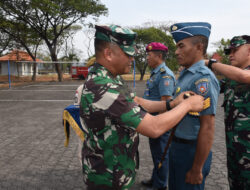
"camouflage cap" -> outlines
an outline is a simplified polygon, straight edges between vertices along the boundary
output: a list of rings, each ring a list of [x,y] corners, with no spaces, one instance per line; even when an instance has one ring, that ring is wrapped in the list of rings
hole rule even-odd
[[[224,48],[224,51],[226,55],[229,55],[231,51],[231,49],[233,49],[245,44],[250,44],[250,36],[246,35],[241,35],[243,36],[236,36],[231,39],[229,47]]]
[[[130,29],[121,27],[117,25],[95,25],[96,30],[95,37],[97,39],[109,42],[113,42],[119,45],[119,46],[124,52],[130,56],[134,56],[135,54],[135,43],[136,33],[131,30]]]

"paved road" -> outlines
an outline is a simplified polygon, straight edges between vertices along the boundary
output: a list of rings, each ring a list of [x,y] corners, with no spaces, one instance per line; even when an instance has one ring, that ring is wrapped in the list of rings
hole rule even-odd
[[[74,92],[77,87],[83,81],[70,81],[61,83],[54,82],[46,83],[41,83],[33,85],[14,87],[10,90],[6,89],[0,89],[0,185],[0,189],[21,190],[33,190],[37,189],[42,190],[68,190],[72,189],[76,190],[85,189],[82,179],[81,168],[78,155],[79,148],[78,139],[74,133],[71,133],[69,146],[65,149],[64,144],[65,137],[62,122],[62,112],[64,108],[72,102]],[[226,169],[225,144],[223,117],[223,111],[219,105],[216,118],[215,141],[213,147],[213,161],[211,171],[206,183],[206,190],[228,190],[227,173]],[[140,153],[140,168],[137,173],[136,183],[131,190],[142,190],[146,189],[139,184],[141,180],[150,177],[152,168],[152,162],[149,150],[148,141],[146,137],[141,136],[139,149]],[[136,91],[137,95],[141,96],[144,88],[144,82],[138,82],[136,85]],[[222,96],[220,96],[218,105],[222,104]],[[133,82],[128,84],[132,86]]]

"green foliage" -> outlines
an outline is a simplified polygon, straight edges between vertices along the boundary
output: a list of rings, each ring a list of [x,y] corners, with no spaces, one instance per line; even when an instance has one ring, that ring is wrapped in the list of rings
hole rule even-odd
[[[168,56],[166,60],[167,65],[170,69],[175,71],[178,70],[178,64],[176,59],[174,55],[176,48],[175,44],[173,40],[172,36],[168,35],[160,29],[154,27],[151,27],[147,28],[134,28],[133,31],[137,32],[137,37],[136,42],[139,52],[137,56],[135,56],[136,65],[137,71],[138,69],[141,75],[141,79],[142,81],[144,75],[147,68],[146,57],[146,47],[149,43],[154,42],[159,42],[165,44],[169,49]]]
[[[3,52],[9,48],[9,46],[13,45],[11,43],[12,39],[7,35],[3,33],[0,32],[0,43],[1,41],[0,46],[0,56],[1,56]]]
[[[230,44],[230,39],[225,40],[223,37],[219,42],[214,43],[214,44],[217,48],[216,53],[218,53],[221,57],[221,62],[225,64],[230,64],[229,56],[224,53],[224,48],[228,47]]]
[[[57,61],[57,51],[58,45],[61,41],[61,36],[65,34],[66,30],[70,28],[74,24],[77,22],[81,22],[82,24],[86,24],[85,21],[87,17],[91,16],[91,18],[96,19],[101,15],[107,14],[107,8],[97,0],[7,0],[0,0],[0,26],[2,29],[6,28],[14,35],[18,32],[18,36],[26,35],[27,31],[25,30],[29,30],[29,36],[27,36],[26,40],[36,39],[36,35],[43,40],[47,46],[50,53],[51,59],[53,61]],[[56,64],[56,69],[58,73],[58,78],[61,82],[61,74],[60,69],[58,64]],[[17,27],[15,26],[20,25]]]

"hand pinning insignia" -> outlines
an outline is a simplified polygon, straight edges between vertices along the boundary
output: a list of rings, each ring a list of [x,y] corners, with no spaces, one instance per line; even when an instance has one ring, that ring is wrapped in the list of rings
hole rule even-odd
[[[207,97],[209,98],[205,99],[203,107],[203,111],[204,110],[210,107],[211,103],[210,102],[210,97]],[[187,114],[195,116],[200,116],[200,113],[198,112],[190,112]]]

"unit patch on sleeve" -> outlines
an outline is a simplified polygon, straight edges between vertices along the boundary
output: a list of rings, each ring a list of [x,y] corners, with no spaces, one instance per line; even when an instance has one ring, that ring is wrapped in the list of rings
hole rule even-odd
[[[209,80],[206,78],[202,78],[204,79],[201,79],[195,82],[196,90],[197,88],[197,93],[201,95],[206,95],[209,90]]]
[[[169,81],[165,81],[165,86],[169,86]]]

